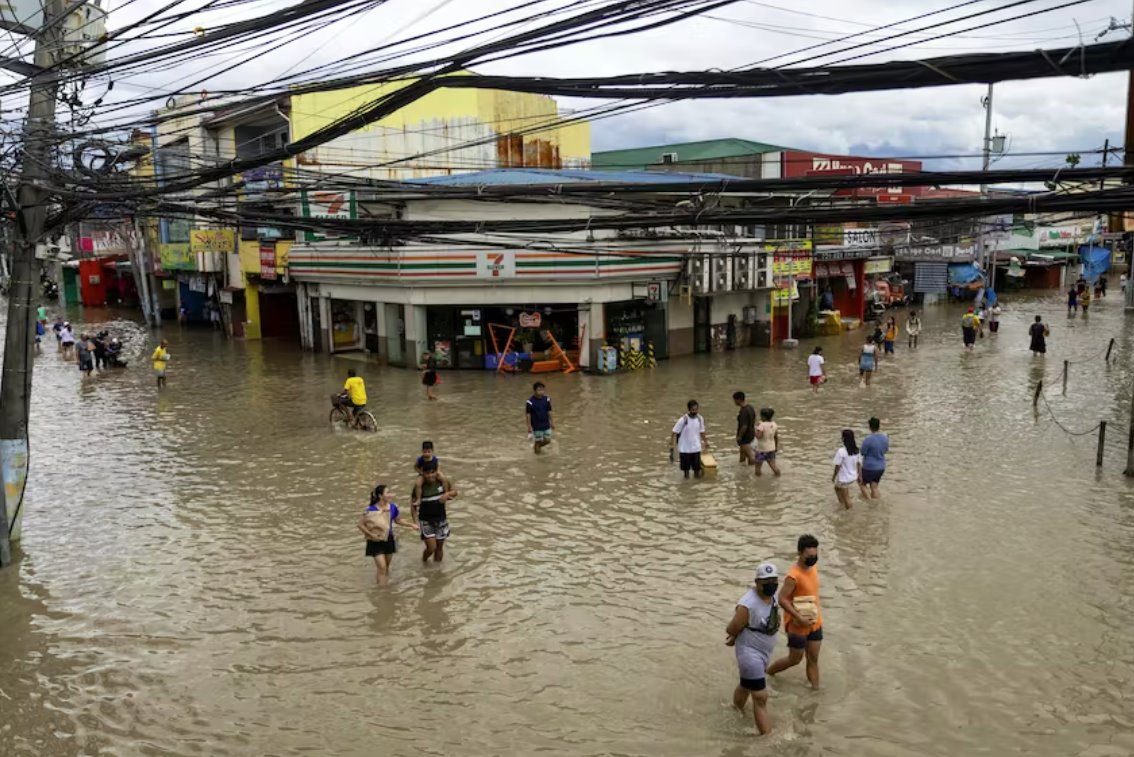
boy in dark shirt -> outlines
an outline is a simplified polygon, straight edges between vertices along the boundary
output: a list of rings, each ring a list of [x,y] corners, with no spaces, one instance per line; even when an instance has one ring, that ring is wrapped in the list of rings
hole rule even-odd
[[[439,458],[435,457],[433,441],[427,441],[422,442],[422,454],[416,459],[415,466],[415,472],[420,475],[428,463],[435,462],[439,465]]]
[[[542,448],[550,444],[554,425],[550,398],[545,395],[545,385],[541,382],[536,382],[533,386],[534,395],[527,401],[525,409],[527,426],[530,437],[533,441],[533,450],[535,454],[540,454]]]

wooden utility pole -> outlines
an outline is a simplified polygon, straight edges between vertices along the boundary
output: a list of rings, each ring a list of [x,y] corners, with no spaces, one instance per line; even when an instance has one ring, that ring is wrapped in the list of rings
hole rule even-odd
[[[43,235],[46,218],[46,193],[40,187],[47,182],[51,148],[55,134],[55,113],[58,83],[49,75],[32,81],[24,145],[24,156],[17,195],[16,231],[13,249],[4,357],[0,377],[0,452],[3,468],[12,470],[21,481],[25,479],[28,444],[28,422],[33,369],[34,323],[35,247]],[[52,69],[62,49],[62,22],[66,14],[65,0],[43,0],[43,24],[36,39],[34,65],[39,71]],[[8,565],[11,559],[9,537],[14,524],[9,524],[6,486],[0,486],[0,567]],[[19,495],[22,502],[23,489],[21,485]]]

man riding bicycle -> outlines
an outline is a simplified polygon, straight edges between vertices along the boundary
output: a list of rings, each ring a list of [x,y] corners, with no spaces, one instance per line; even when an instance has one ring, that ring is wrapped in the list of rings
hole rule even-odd
[[[349,369],[347,378],[344,384],[344,392],[345,398],[341,405],[347,408],[349,414],[351,423],[355,423],[355,414],[364,408],[367,403],[367,396],[364,382],[362,378],[358,377],[354,369]]]

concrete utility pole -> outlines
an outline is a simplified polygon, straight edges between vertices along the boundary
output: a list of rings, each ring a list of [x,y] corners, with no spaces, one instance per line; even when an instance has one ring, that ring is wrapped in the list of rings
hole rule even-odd
[[[987,172],[990,166],[991,150],[991,138],[994,84],[989,83],[987,96],[983,99],[986,114],[982,153],[982,172]],[[985,287],[987,300],[987,292],[993,289],[995,276],[995,261],[990,262],[991,256],[986,256],[985,230],[982,224],[978,229],[978,259],[980,259],[986,273]],[[980,188],[981,200],[988,199],[988,186],[982,181]],[[979,218],[977,224],[981,224]],[[993,251],[992,256],[996,255]]]
[[[47,181],[50,150],[55,133],[55,113],[58,85],[52,78],[31,84],[21,176],[17,196],[19,207],[16,218],[16,234],[13,252],[4,356],[0,381],[0,455],[5,469],[11,469],[22,479],[26,474],[26,467],[17,465],[20,459],[26,462],[34,340],[34,273],[36,244],[43,235],[46,217],[46,193],[38,187]],[[62,22],[66,14],[65,0],[44,0],[43,24],[36,40],[34,64],[38,69],[51,69],[62,46]],[[12,527],[8,518],[5,486],[0,486],[0,568],[11,562],[9,537]]]

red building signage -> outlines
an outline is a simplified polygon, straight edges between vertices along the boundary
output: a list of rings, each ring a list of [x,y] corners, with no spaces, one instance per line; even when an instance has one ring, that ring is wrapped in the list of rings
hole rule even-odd
[[[782,176],[786,178],[813,177],[827,176],[831,177],[868,174],[887,174],[918,173],[922,171],[922,163],[918,161],[835,155],[798,151],[784,151],[782,155]],[[924,193],[925,187],[880,186],[841,190],[834,193],[839,196],[857,196],[870,197],[890,195],[897,196],[917,196]]]

